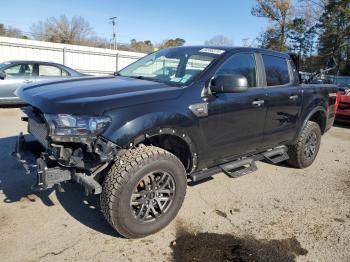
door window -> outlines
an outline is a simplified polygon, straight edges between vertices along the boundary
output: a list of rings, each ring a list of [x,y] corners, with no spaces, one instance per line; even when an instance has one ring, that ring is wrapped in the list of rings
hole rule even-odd
[[[290,78],[289,70],[287,60],[284,58],[279,57],[270,55],[265,55],[263,54],[262,56],[266,74],[266,78],[267,86],[273,86],[284,85],[289,83],[291,79]]]
[[[249,87],[255,87],[257,86],[256,81],[256,66],[255,59],[253,54],[243,53],[239,54],[235,54],[231,57],[220,67],[216,73],[216,75],[225,74],[236,74],[241,75],[247,78]]]
[[[39,65],[39,76],[42,77],[63,77],[68,75],[67,72],[58,67],[50,65]]]
[[[29,64],[18,64],[13,66],[12,66],[5,69],[4,71],[7,75],[16,77],[27,76],[32,76],[33,74],[33,65]]]

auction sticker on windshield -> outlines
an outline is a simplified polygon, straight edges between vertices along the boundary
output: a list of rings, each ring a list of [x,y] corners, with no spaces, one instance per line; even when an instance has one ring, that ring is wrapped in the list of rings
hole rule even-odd
[[[219,54],[219,55],[224,53],[226,51],[224,50],[219,49],[207,48],[201,48],[203,49],[199,50],[199,52],[210,53],[215,54]]]

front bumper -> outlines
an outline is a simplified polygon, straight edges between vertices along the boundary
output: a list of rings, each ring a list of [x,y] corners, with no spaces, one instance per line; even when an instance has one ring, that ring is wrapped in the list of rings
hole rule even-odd
[[[49,161],[45,155],[44,150],[41,144],[35,140],[30,139],[26,140],[23,134],[20,134],[17,139],[14,153],[13,154],[17,159],[24,169],[26,174],[33,175],[36,179],[36,183],[32,186],[32,190],[39,191],[52,188],[56,185],[58,185],[62,182],[68,181],[72,179],[72,175],[70,169],[64,169],[60,167],[49,167]]]
[[[32,187],[32,191],[40,191],[50,189],[57,185],[60,190],[61,188],[61,183],[69,181],[74,181],[82,185],[83,185],[86,194],[100,194],[102,191],[102,187],[91,175],[89,176],[82,172],[77,172],[76,169],[69,167],[65,167],[58,165],[56,160],[46,153],[42,145],[36,140],[29,139],[20,134],[17,139],[14,153],[13,154],[24,169],[26,174],[34,176],[36,181]]]

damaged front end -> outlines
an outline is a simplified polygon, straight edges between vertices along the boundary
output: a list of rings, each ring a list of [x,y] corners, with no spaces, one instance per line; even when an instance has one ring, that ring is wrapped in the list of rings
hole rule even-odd
[[[60,115],[48,115],[33,107],[26,107],[21,110],[28,116],[21,119],[28,122],[28,131],[34,138],[34,140],[29,136],[25,138],[23,134],[19,134],[14,154],[25,169],[27,174],[35,174],[37,180],[32,189],[38,191],[53,188],[56,184],[61,191],[61,182],[74,181],[84,186],[86,194],[99,194],[102,190],[101,181],[103,178],[103,172],[114,159],[124,151],[115,144],[108,140],[100,136],[103,131],[108,125],[110,120],[108,117]]]

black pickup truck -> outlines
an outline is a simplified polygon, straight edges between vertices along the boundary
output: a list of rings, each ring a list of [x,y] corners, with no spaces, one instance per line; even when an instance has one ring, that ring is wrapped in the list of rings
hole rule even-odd
[[[28,131],[36,140],[19,135],[16,147],[16,155],[28,173],[35,172],[37,179],[34,189],[41,190],[56,186],[60,190],[62,182],[73,181],[82,184],[87,194],[101,194],[100,200],[102,212],[110,225],[122,235],[129,238],[143,237],[156,232],[165,227],[177,215],[185,196],[188,181],[194,184],[222,171],[231,177],[238,177],[256,170],[255,162],[261,160],[273,163],[285,161],[297,168],[305,168],[312,164],[319,150],[321,137],[333,124],[336,107],[336,85],[301,85],[295,64],[289,55],[268,50],[249,48],[195,46],[164,49],[146,56],[125,68],[112,77],[78,78],[34,85],[19,89],[16,94],[30,105],[22,109],[28,116],[21,119],[28,122]],[[28,150],[37,156],[35,162],[29,159]]]

